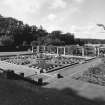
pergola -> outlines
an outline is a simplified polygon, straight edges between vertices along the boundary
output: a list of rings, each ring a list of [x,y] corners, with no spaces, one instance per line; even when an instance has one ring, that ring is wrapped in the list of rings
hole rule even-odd
[[[42,45],[34,47],[35,49],[32,51],[35,52],[40,53],[38,52],[43,53],[55,54],[60,55],[67,55],[82,56],[98,56],[101,54],[99,53],[104,53],[105,55],[105,47],[101,47],[92,45],[86,46],[73,45],[67,46],[55,46],[51,45],[47,46]]]
[[[49,45],[51,46],[38,46],[34,48],[36,49],[32,51],[35,52],[41,52],[45,53],[43,52],[48,53],[60,55],[79,55],[84,56],[84,50],[83,46],[76,45],[66,46],[55,46]]]

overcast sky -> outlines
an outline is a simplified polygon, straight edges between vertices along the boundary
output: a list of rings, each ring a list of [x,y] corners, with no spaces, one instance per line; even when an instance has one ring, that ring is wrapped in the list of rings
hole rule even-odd
[[[49,31],[56,30],[61,30],[64,32],[74,32],[76,37],[87,38],[104,38],[105,40],[105,35],[104,30],[100,27],[96,26],[96,24],[101,23],[105,24],[105,0],[0,0],[0,14],[4,15],[2,16],[14,17],[23,21],[25,22],[23,23],[27,23],[31,25],[34,24],[38,26],[41,25],[47,30]]]

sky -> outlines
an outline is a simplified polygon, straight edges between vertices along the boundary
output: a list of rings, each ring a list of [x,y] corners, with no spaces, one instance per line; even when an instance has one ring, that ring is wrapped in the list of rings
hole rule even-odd
[[[39,26],[41,25],[49,32],[53,31],[54,30],[60,30],[65,33],[65,32],[69,32],[74,33],[75,37],[80,38],[90,38],[101,39],[105,39],[105,32],[102,27],[99,27],[95,24],[105,24],[105,0],[0,0],[0,14],[7,17],[13,17],[23,21],[23,22],[28,24],[31,25],[35,25]]]

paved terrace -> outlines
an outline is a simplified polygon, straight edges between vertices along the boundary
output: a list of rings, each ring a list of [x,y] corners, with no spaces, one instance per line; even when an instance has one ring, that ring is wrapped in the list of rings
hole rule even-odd
[[[71,58],[69,57],[74,58],[83,58],[87,60],[90,59],[95,58],[97,56],[92,57],[88,56],[81,56],[69,55],[60,55],[66,57],[67,57]],[[54,56],[58,56],[58,54],[56,54],[44,53],[46,55]]]
[[[17,74],[24,73],[24,75],[25,77],[35,74],[35,72],[38,72],[38,69],[34,68],[26,67],[28,66],[18,65],[14,64],[3,61],[0,61],[0,68],[6,70],[12,70]]]

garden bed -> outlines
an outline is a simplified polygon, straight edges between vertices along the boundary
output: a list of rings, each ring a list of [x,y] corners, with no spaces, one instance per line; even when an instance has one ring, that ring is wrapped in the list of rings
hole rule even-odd
[[[105,86],[105,64],[103,63],[100,64],[95,66],[96,67],[91,67],[86,71],[85,71],[82,73],[77,74],[72,76],[73,79],[79,80],[91,83],[96,84],[103,86]]]

